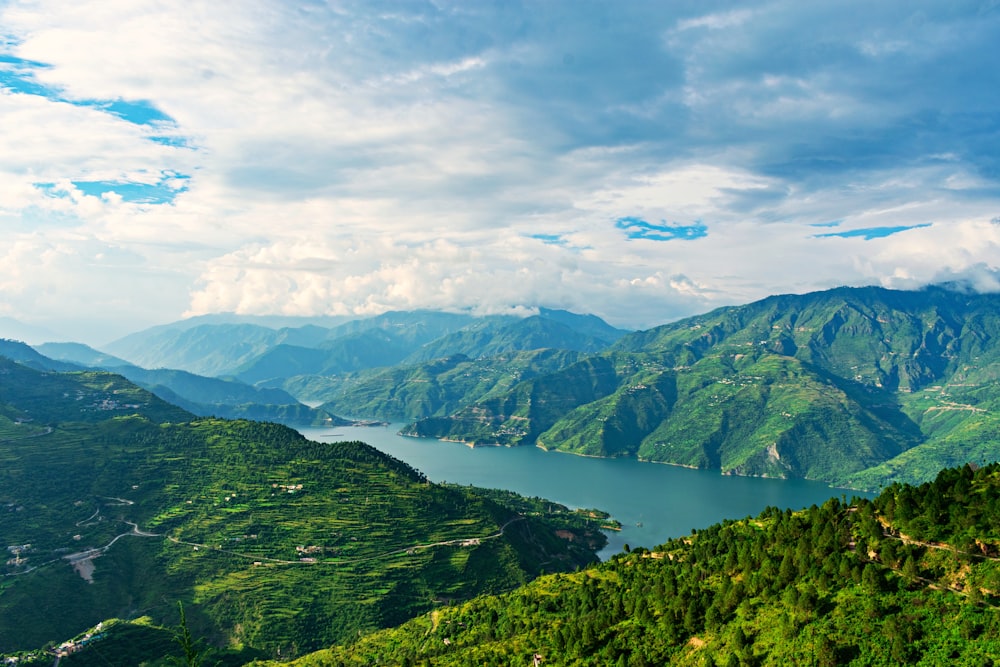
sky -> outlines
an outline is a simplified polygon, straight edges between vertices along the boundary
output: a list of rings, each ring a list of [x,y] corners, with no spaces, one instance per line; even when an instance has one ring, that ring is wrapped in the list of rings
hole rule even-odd
[[[513,0],[289,1],[0,0],[0,320],[44,329],[48,338],[100,344],[151,325],[214,312],[285,316],[358,315],[423,308],[491,313],[526,312],[540,306],[597,314],[616,326],[640,329],[778,293],[802,293],[845,284],[910,289],[945,280],[1000,291],[1000,3],[951,1],[661,1]]]

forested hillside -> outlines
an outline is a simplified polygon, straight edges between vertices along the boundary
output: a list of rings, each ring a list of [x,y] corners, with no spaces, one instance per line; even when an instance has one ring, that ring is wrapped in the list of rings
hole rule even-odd
[[[997,379],[1000,372],[1000,295],[959,293],[935,287],[912,293],[874,288],[842,288],[813,294],[776,296],[744,306],[725,308],[622,338],[612,349],[500,391],[492,391],[446,415],[431,415],[407,427],[406,434],[466,441],[475,444],[535,445],[594,456],[633,456],[646,460],[717,469],[732,474],[811,478],[856,488],[876,489],[895,480],[923,481],[942,468],[970,461],[992,460],[1000,430]]]
[[[835,499],[799,512],[770,509],[755,518],[725,522],[649,550],[637,549],[579,573],[546,576],[504,596],[486,596],[415,619],[396,629],[372,634],[352,644],[294,661],[296,667],[323,665],[529,665],[536,654],[543,665],[971,665],[996,664],[1000,656],[1000,466],[995,464],[978,469],[969,466],[943,471],[934,482],[915,487],[893,484],[873,502],[859,499],[847,504]]]
[[[573,569],[596,560],[595,552],[606,542],[599,528],[607,518],[541,502],[527,506],[514,496],[432,484],[412,468],[362,443],[315,443],[282,425],[197,418],[114,375],[100,372],[55,373],[37,371],[0,357],[0,533],[8,553],[0,573],[0,652],[27,650],[67,639],[107,618],[149,617],[155,626],[177,622],[178,600],[186,604],[192,629],[218,647],[230,647],[239,655],[294,655],[400,622],[443,603],[513,588],[543,572]]]
[[[541,349],[473,359],[463,355],[453,355],[418,364],[368,370],[327,379],[322,392],[328,399],[321,407],[327,412],[350,414],[392,421],[407,421],[434,416],[445,416],[466,406],[505,393],[520,382],[565,368],[584,356],[579,352],[551,349]]]
[[[414,364],[444,356],[465,355],[474,358],[547,348],[585,352],[602,350],[625,334],[593,315],[578,315],[565,311],[540,308],[536,315],[478,315],[429,311],[392,312],[346,322],[328,328],[312,325],[275,329],[252,323],[205,321],[178,322],[131,334],[108,345],[108,351],[137,365],[149,368],[173,368],[210,376],[234,376],[246,382],[296,390],[315,385],[312,392],[296,392],[300,400],[327,400],[322,379],[365,369]]]
[[[0,353],[37,369],[64,371],[77,370],[82,366],[116,373],[170,403],[198,416],[274,421],[288,425],[342,425],[350,422],[335,415],[300,403],[284,390],[273,388],[257,388],[231,378],[226,379],[206,377],[183,371],[164,369],[144,369],[81,344],[71,343],[49,343],[40,345],[34,349],[22,343],[7,341],[0,344]],[[43,356],[38,352],[47,352],[49,356]]]

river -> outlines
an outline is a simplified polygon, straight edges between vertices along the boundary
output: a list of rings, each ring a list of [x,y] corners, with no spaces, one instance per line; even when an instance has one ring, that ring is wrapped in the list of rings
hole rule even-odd
[[[728,518],[737,519],[757,514],[767,506],[797,509],[821,504],[830,497],[872,495],[832,488],[823,483],[800,480],[784,480],[726,476],[717,472],[621,459],[591,458],[542,450],[535,447],[471,447],[458,443],[398,436],[402,423],[383,427],[299,428],[300,433],[316,442],[363,441],[423,472],[430,480],[512,490],[522,495],[542,497],[573,508],[597,508],[608,512],[622,523],[622,531],[609,533],[609,545],[599,554],[603,560],[621,551],[624,545],[654,547],[673,537],[677,537]]]

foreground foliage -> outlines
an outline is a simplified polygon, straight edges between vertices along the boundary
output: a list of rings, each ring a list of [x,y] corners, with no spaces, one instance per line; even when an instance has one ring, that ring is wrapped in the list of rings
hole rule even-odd
[[[650,550],[637,549],[582,572],[543,577],[507,595],[482,597],[412,620],[399,628],[372,634],[353,644],[314,654],[293,663],[298,667],[321,665],[527,665],[537,653],[547,665],[840,665],[985,665],[1000,661],[1000,466],[995,464],[976,470],[969,466],[942,472],[934,482],[918,487],[894,485],[873,501],[857,500],[848,505],[835,499],[796,513],[770,508],[754,519],[726,522]]]

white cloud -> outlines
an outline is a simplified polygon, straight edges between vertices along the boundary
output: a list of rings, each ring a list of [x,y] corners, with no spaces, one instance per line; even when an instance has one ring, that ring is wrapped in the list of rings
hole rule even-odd
[[[677,22],[675,31],[684,31],[699,28],[704,28],[716,30],[741,26],[749,20],[753,15],[753,11],[745,9],[726,12],[708,14],[694,18],[686,19]]]
[[[1000,214],[996,145],[1000,82],[983,58],[1000,21],[995,15],[924,5],[756,2],[734,11],[699,14],[662,2],[588,7],[550,2],[527,13],[476,3],[405,4],[381,14],[362,1],[331,7],[320,3],[111,1],[68,4],[43,0],[0,5],[13,56],[47,65],[31,71],[51,95],[0,92],[0,276],[5,314],[36,322],[103,315],[120,323],[133,316],[148,321],[219,310],[284,314],[371,313],[390,308],[472,308],[486,311],[551,306],[598,313],[621,325],[647,326],[716,305],[843,284],[913,284],[972,266],[1000,266],[995,227],[983,222]],[[704,225],[706,236],[693,240],[630,239],[613,223],[624,216],[674,226]],[[140,183],[170,191],[160,203],[87,190],[81,183]],[[131,123],[100,106],[115,101],[147,104],[173,120],[156,125]],[[882,238],[819,238],[815,225],[836,220],[836,231],[932,224]]]

